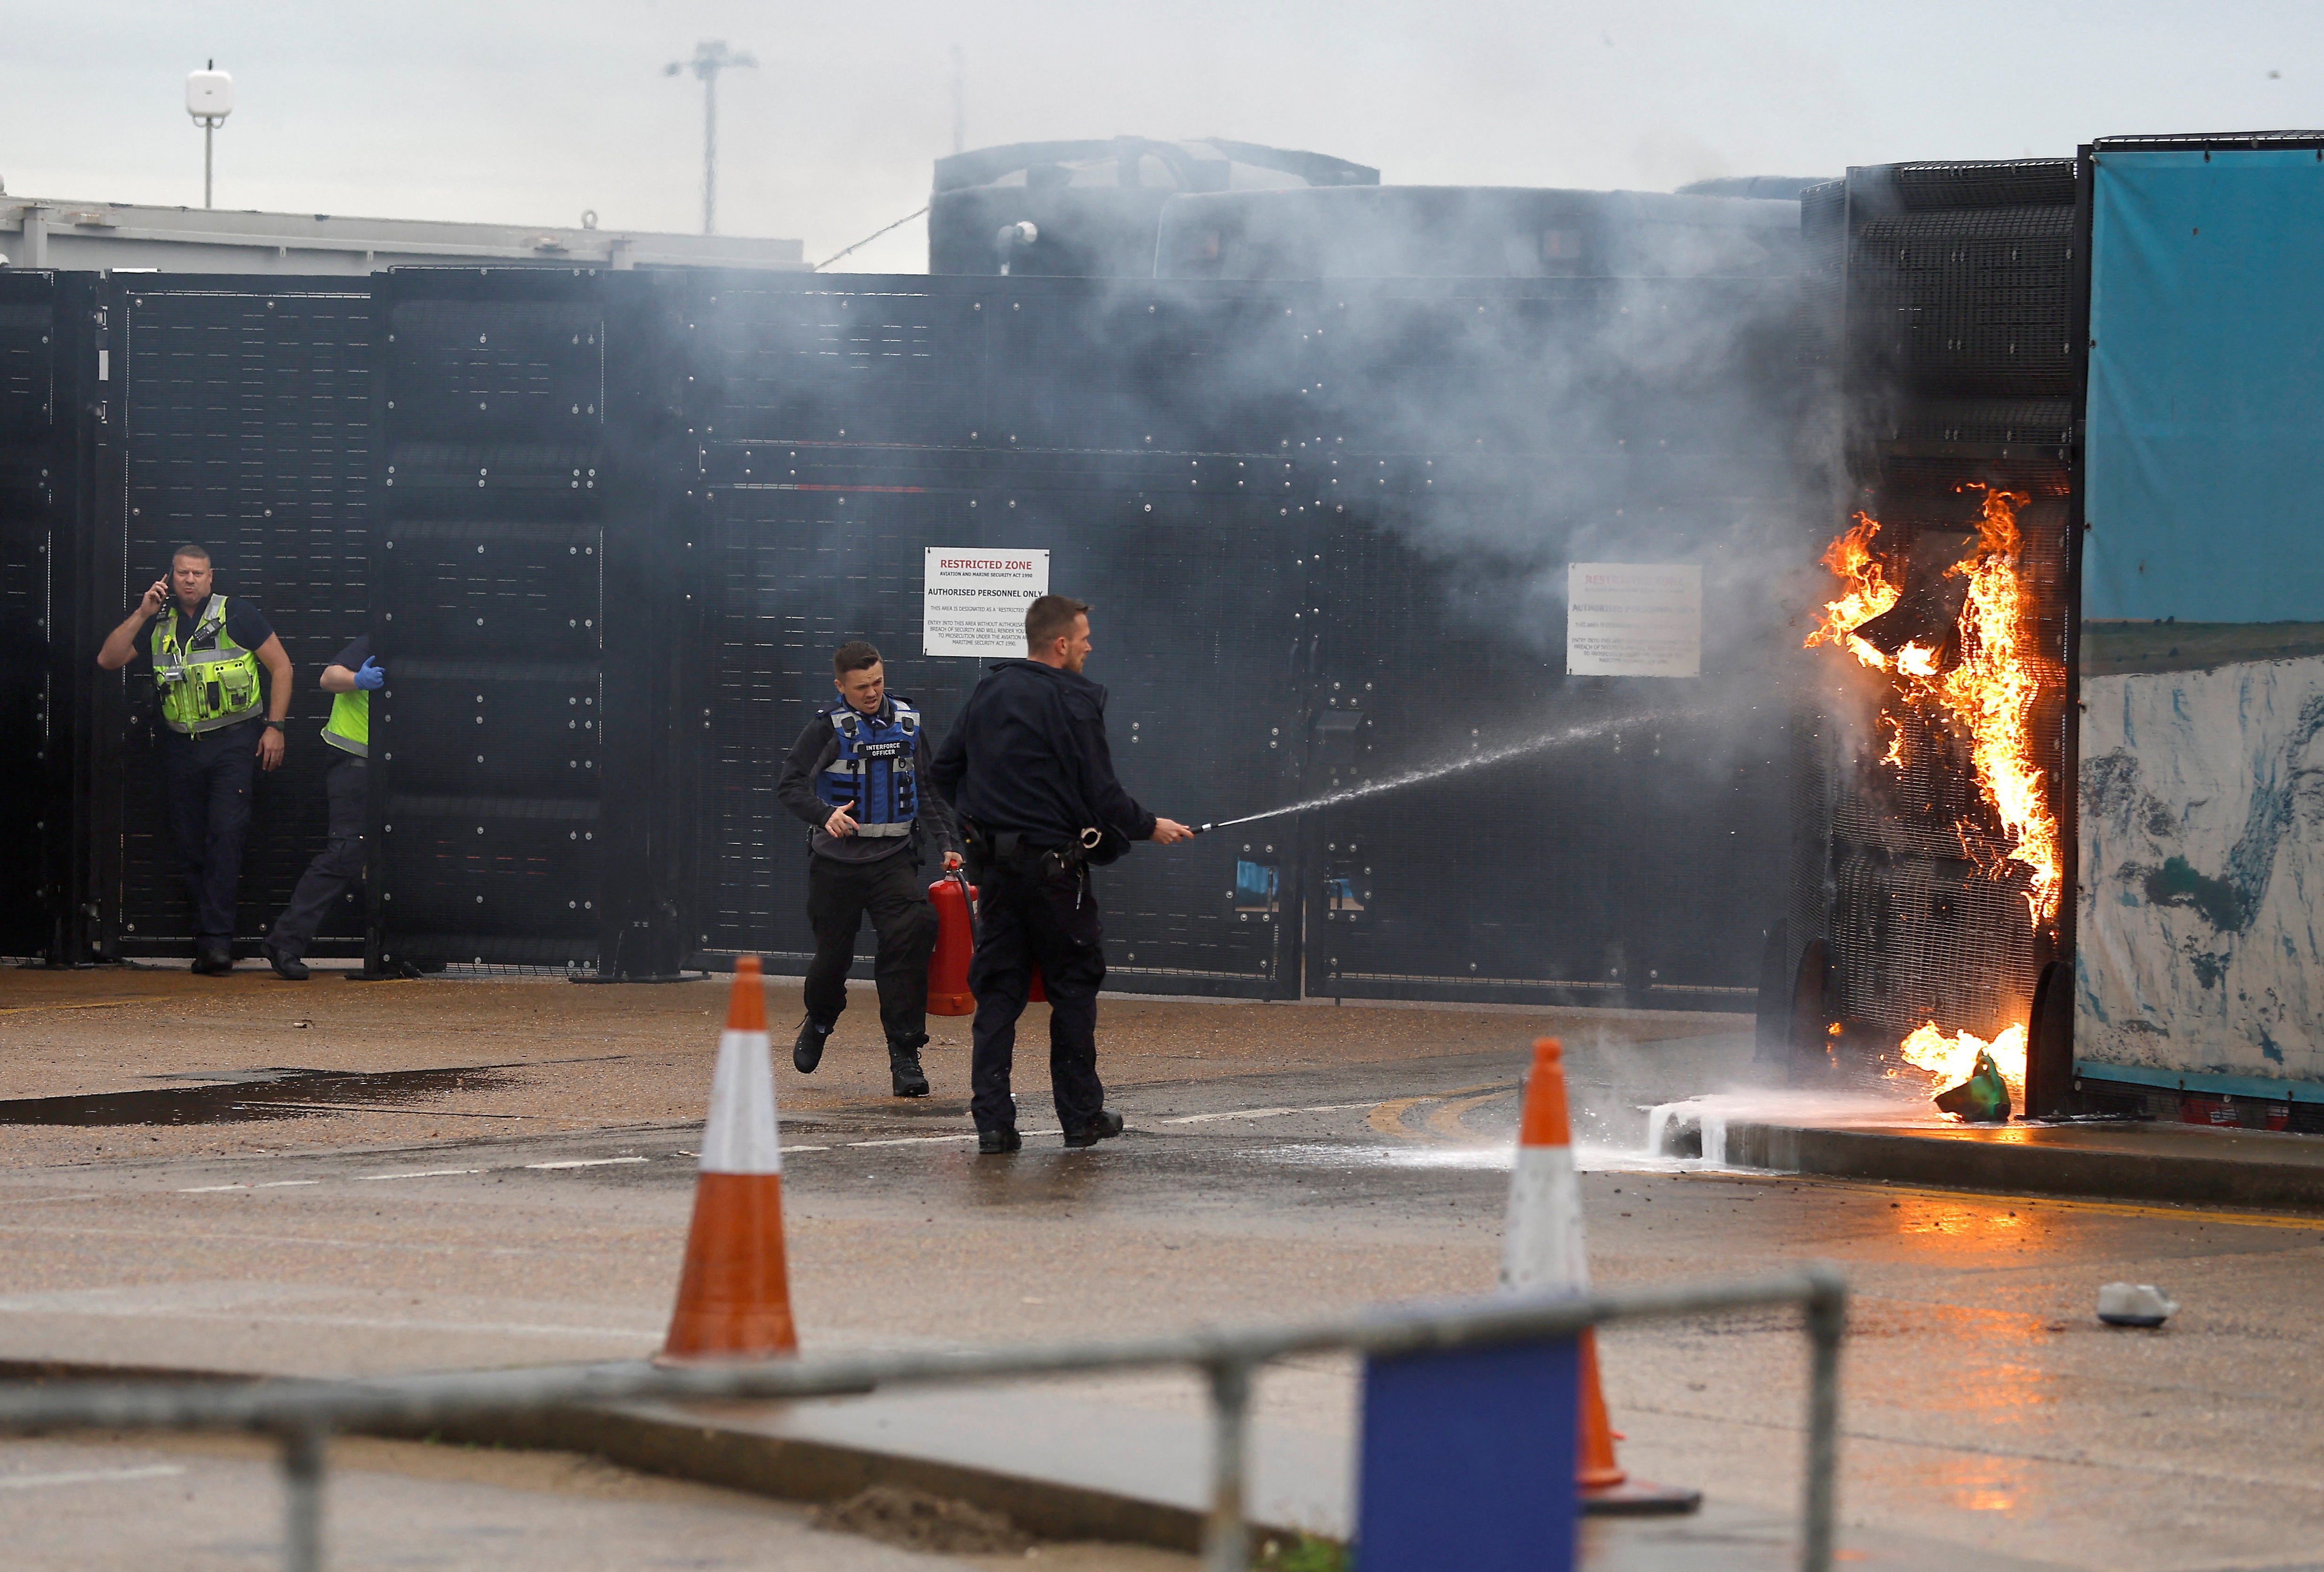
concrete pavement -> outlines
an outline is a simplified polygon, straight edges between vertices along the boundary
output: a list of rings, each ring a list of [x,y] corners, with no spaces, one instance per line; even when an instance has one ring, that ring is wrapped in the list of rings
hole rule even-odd
[[[1958,1566],[1964,1557],[2173,1572],[2287,1562],[2324,1529],[2324,1501],[2308,1464],[2324,1425],[2311,1299],[2324,1231],[2318,1219],[1705,1171],[1639,1153],[1646,1105],[1748,1078],[1748,1040],[1718,1022],[1646,1023],[1651,1036],[1582,1018],[1567,1022],[1585,1128],[1600,1137],[1584,1188],[1598,1277],[1609,1284],[1720,1277],[1818,1256],[1840,1261],[1860,1291],[1849,1363],[1843,1508],[1860,1551],[1897,1545],[1895,1565]],[[961,1136],[958,1067],[936,1060],[939,1097],[910,1105],[875,1096],[865,1053],[805,1084],[783,1068],[794,1285],[810,1346],[937,1345],[1308,1315],[1394,1297],[1479,1290],[1493,1281],[1516,1076],[1535,1022],[1512,1013],[1108,1003],[1110,1032],[1173,1022],[1109,1067],[1131,1133],[1085,1154],[1036,1138],[1016,1160],[978,1160]],[[522,1066],[493,1087],[429,1092],[418,1113],[541,1113],[539,1130],[482,1121],[438,1141],[381,1140],[360,1110],[195,1129],[42,1131],[86,1145],[66,1161],[21,1161],[0,1179],[0,1355],[346,1375],[642,1355],[657,1344],[674,1282],[693,1172],[687,1122],[636,1118],[660,1077],[706,1084],[709,1049],[653,1037],[695,1030],[696,1001],[648,1031],[610,1006],[600,1035],[632,1070]],[[1803,1339],[1776,1316],[1613,1331],[1605,1338],[1609,1393],[1638,1472],[1704,1488],[1735,1546],[1780,1534],[1797,1502]],[[1261,1385],[1261,1424],[1332,1447],[1352,1433],[1352,1374],[1323,1361],[1279,1371]],[[1201,1410],[1190,1378],[1054,1384],[1056,1398],[1191,1426]],[[390,1069],[510,1062],[510,1038],[349,1045],[340,1063]],[[2160,1282],[2187,1307],[2159,1334],[2106,1331],[2090,1316],[2098,1284],[2116,1278]],[[197,1013],[168,1040],[189,1057],[232,1050],[200,1035]],[[1040,1127],[1038,1077],[1022,1082],[1028,1127]],[[686,994],[673,989],[567,989],[583,996]],[[430,1008],[454,1007],[466,985],[443,985]],[[589,1033],[564,1022],[561,1059]],[[480,1003],[479,1032],[508,1022]]]
[[[923,1554],[819,1528],[807,1508],[633,1472],[585,1458],[354,1438],[334,1442],[326,1522],[328,1563],[340,1572],[377,1572],[410,1567],[491,1568],[494,1572],[622,1572],[657,1567],[717,1568],[752,1572],[952,1572],[1028,1565],[1026,1554]],[[237,1438],[116,1438],[82,1436],[0,1445],[0,1538],[11,1572],[273,1572],[281,1567],[281,1489],[269,1447]],[[1029,1564],[1054,1572],[1187,1572],[1191,1558],[1124,1545],[1044,1544]]]

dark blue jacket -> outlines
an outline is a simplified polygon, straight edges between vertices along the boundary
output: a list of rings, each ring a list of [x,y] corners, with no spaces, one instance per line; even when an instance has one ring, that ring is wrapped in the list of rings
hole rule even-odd
[[[957,812],[995,832],[1016,831],[1033,846],[1055,848],[1073,844],[1085,827],[1105,830],[1117,855],[1123,842],[1150,839],[1157,819],[1127,793],[1114,775],[1105,729],[1106,689],[1080,675],[1027,659],[996,661],[975,689],[936,754],[929,775]]]

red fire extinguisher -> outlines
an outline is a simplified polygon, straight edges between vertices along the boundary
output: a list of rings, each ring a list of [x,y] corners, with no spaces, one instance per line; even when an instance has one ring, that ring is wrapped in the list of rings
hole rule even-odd
[[[973,949],[972,903],[977,892],[957,874],[949,874],[930,884],[927,893],[938,917],[938,935],[929,959],[927,1013],[937,1015],[956,1016],[973,1014],[976,1003],[968,987],[968,970]]]
[[[978,891],[955,873],[936,880],[928,888],[929,898],[938,916],[938,937],[928,963],[928,1013],[947,1016],[973,1015],[977,1004],[968,985],[969,966],[973,951],[973,905]],[[1028,1002],[1046,1002],[1046,993],[1038,967],[1034,968]]]

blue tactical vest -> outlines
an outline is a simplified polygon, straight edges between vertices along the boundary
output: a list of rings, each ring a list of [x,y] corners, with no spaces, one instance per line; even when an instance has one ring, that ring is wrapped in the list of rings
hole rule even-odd
[[[838,737],[838,752],[816,780],[817,799],[830,807],[847,807],[859,824],[858,834],[872,837],[910,835],[918,812],[917,735],[920,722],[917,711],[904,699],[890,698],[893,717],[886,722],[844,704],[827,712]]]

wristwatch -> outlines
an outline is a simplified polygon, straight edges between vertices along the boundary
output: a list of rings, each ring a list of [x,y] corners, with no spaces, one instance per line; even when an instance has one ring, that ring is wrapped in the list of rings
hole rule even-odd
[[[286,722],[269,719],[264,724],[267,728],[281,731],[286,731]]]

